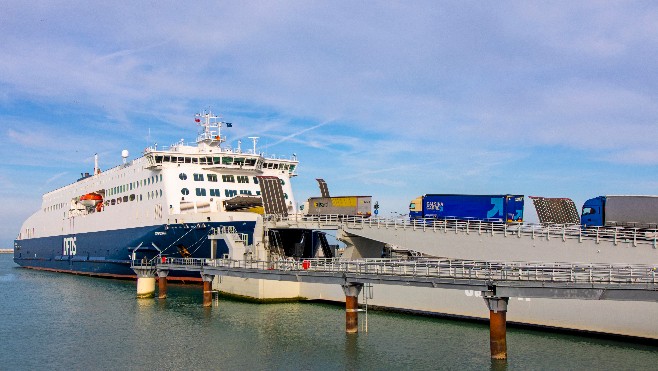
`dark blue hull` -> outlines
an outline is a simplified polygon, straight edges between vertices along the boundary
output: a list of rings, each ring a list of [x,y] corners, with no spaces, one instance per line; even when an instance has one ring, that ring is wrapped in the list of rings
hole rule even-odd
[[[171,257],[183,257],[186,251],[190,253],[192,258],[211,258],[211,242],[208,237],[212,228],[223,226],[234,226],[237,233],[246,233],[249,238],[248,244],[253,243],[254,222],[238,222],[162,225],[85,233],[19,240],[14,241],[14,260],[18,265],[28,268],[97,276],[120,278],[133,278],[135,274],[130,267],[131,260],[152,260],[160,256]],[[201,280],[198,274],[187,272],[172,272],[168,278],[184,280]],[[217,240],[216,256],[220,257],[229,251],[223,240]]]

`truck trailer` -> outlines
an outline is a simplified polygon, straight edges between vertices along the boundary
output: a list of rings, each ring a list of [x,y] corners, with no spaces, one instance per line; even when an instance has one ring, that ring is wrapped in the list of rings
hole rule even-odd
[[[510,223],[523,221],[523,217],[524,195],[474,195],[452,194],[428,194],[418,197],[411,201],[409,208],[409,216],[411,220],[424,219],[452,219],[479,220],[493,222],[503,222]]]
[[[587,200],[582,207],[581,220],[581,224],[586,227],[607,226],[633,227],[637,228],[654,229],[658,228],[658,196],[644,195],[609,195],[605,196],[600,196]]]
[[[370,217],[372,213],[371,210],[371,196],[335,196],[333,197],[312,197],[308,199],[307,206],[305,207],[308,215],[330,215],[353,216],[357,216]]]

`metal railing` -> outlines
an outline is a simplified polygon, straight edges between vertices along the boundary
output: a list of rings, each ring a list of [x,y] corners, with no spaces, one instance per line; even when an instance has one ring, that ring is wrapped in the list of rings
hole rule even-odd
[[[262,271],[307,272],[306,274],[337,273],[345,273],[385,277],[403,277],[507,281],[595,284],[658,284],[658,265],[596,264],[574,263],[512,262],[496,262],[444,259],[431,259],[405,260],[383,259],[342,260],[338,259],[309,259],[297,260],[292,258],[267,261],[253,260],[164,258],[161,263],[173,266],[181,265],[198,267],[200,271],[205,267]]]
[[[396,229],[419,231],[448,232],[471,234],[471,233],[522,237],[529,237],[533,239],[561,240],[565,241],[570,240],[603,242],[616,244],[623,243],[628,243],[634,246],[642,244],[658,249],[658,229],[651,229],[616,227],[585,227],[575,224],[539,224],[505,223],[476,220],[448,219],[395,219],[370,217],[335,215],[291,215],[286,217],[267,215],[266,220],[270,221],[311,222],[327,226],[342,226],[348,228],[373,228]]]

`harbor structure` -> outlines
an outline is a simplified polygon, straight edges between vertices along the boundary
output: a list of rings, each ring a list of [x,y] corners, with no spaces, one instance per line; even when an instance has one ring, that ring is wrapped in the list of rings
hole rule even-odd
[[[324,180],[319,180],[321,197],[311,197],[302,211],[297,208],[290,180],[297,175],[298,158],[267,155],[256,149],[257,138],[253,137],[253,150],[227,146],[222,130],[233,126],[208,112],[194,117],[200,132],[194,145],[179,141],[168,147],[149,146],[139,158],[129,160],[127,151],[122,152],[123,164],[102,172],[96,163],[92,173],[84,173],[76,182],[45,194],[41,209],[26,220],[14,243],[14,261],[23,267],[106,277],[135,278],[135,261],[150,267],[164,259],[229,259],[239,261],[302,261],[317,258],[339,258],[345,261],[379,258],[401,258],[411,261],[435,258],[481,261],[557,262],[599,265],[658,264],[657,230],[628,225],[584,226],[572,223],[574,211],[564,213],[562,209],[574,206],[565,199],[533,198],[541,224],[521,223],[523,195],[503,195],[490,201],[490,206],[479,196],[478,206],[487,218],[475,220],[464,213],[454,217],[429,214],[409,219],[386,219],[371,216],[372,196],[331,196]],[[602,302],[592,306],[591,301],[508,295],[510,309],[505,320],[523,324],[654,339],[658,338],[658,324],[642,319],[658,317],[658,305],[650,302]],[[214,289],[255,299],[304,298],[346,302],[346,308],[353,308],[354,304],[341,286],[299,281],[286,281],[226,276],[220,284],[216,275],[199,275],[198,271],[182,269],[137,272],[141,296],[155,296],[155,276],[159,276],[160,296],[166,295],[166,280],[201,281],[209,297]],[[473,302],[482,302],[482,291],[473,289],[460,290],[376,284],[372,304],[389,308],[471,318],[486,318]],[[506,200],[514,203],[505,217],[492,220],[502,198],[503,213]],[[329,244],[326,234],[332,230],[346,246],[340,249]],[[446,200],[429,197],[436,207]]]

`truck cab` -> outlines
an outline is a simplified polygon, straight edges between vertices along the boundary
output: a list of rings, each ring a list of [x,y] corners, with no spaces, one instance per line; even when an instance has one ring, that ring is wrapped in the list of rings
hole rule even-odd
[[[409,207],[409,215],[410,219],[418,219],[423,218],[423,195],[411,200]]]
[[[605,220],[604,216],[605,196],[600,196],[588,200],[583,204],[581,216],[581,225],[590,227],[595,226],[603,226]]]

